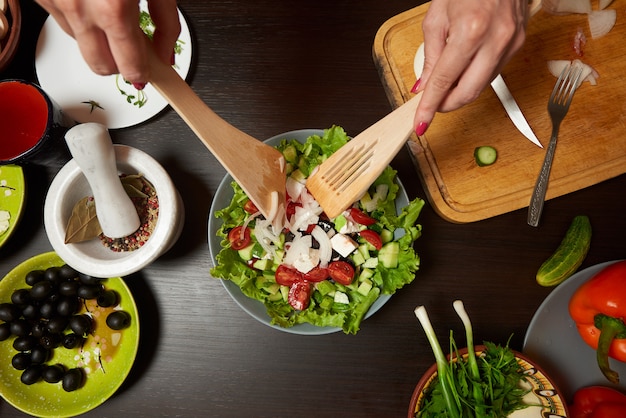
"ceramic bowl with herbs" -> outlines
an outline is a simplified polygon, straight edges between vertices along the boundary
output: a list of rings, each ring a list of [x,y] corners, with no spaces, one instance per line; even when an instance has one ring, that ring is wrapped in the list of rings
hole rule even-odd
[[[458,348],[455,336],[450,332],[449,341],[442,345],[450,348],[447,356],[442,349],[424,306],[418,306],[414,313],[422,325],[436,361],[419,380],[411,398],[408,414],[408,418],[435,418],[446,416],[451,418],[496,417],[530,418],[559,417],[568,417],[567,406],[564,399],[551,380],[537,364],[522,354],[510,348],[508,343],[503,345],[485,341],[482,345],[475,345],[471,321],[462,301],[456,300],[453,305],[465,328],[466,348]]]
[[[125,276],[141,270],[169,250],[179,237],[184,223],[184,210],[182,200],[168,173],[153,157],[136,148],[114,144],[116,162],[120,178],[131,199],[135,202],[141,222],[140,228],[134,233],[126,237],[113,239],[107,237],[99,231],[92,193],[88,181],[75,161],[71,160],[61,169],[52,182],[45,200],[44,213],[44,222],[47,235],[54,249],[65,262],[80,272],[96,277],[112,277]]]

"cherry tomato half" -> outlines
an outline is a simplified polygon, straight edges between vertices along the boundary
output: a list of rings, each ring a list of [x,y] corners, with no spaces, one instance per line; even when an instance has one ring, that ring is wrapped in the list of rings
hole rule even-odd
[[[303,275],[297,270],[293,268],[280,264],[275,273],[275,281],[280,285],[288,286],[292,286],[296,282],[303,281]]]
[[[312,286],[310,283],[303,281],[295,281],[291,286],[288,295],[288,301],[291,306],[296,310],[304,310],[309,306],[312,288]]]
[[[353,207],[354,208],[350,208],[349,212],[350,216],[354,221],[354,222],[367,226],[375,224],[377,221],[373,218],[368,215],[364,212],[358,209]]]
[[[242,226],[238,226],[229,231],[228,238],[232,249],[237,250],[243,249],[249,245],[251,241],[250,231],[249,228],[245,228]],[[242,235],[242,227],[244,230]]]
[[[343,285],[347,285],[351,284],[354,279],[355,271],[353,267],[350,263],[343,261],[334,261],[329,264],[328,269],[329,276],[336,282]]]
[[[254,214],[258,212],[259,210],[256,206],[252,200],[248,199],[244,205],[244,209],[247,213],[252,214]]]
[[[308,272],[304,274],[304,280],[308,281],[309,282],[320,282],[326,280],[329,276],[329,274],[327,268],[323,268],[319,266],[317,266]]]
[[[382,247],[382,240],[379,234],[372,230],[367,229],[359,232],[359,235],[363,238],[374,247],[379,251]]]

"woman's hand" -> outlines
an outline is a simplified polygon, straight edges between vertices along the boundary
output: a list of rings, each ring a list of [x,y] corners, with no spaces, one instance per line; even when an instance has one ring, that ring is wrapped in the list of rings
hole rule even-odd
[[[431,123],[437,111],[446,112],[457,109],[475,100],[486,86],[497,76],[503,67],[522,46],[525,40],[527,22],[529,13],[528,0],[433,0],[423,22],[425,63],[422,74],[412,91],[417,92],[423,90],[423,96],[416,112],[414,122],[416,133],[421,136]]]
[[[139,6],[137,0],[37,0],[38,3],[52,15],[64,31],[76,39],[82,55],[92,70],[97,74],[106,75],[119,73],[127,80],[137,85],[143,85],[149,80],[149,72],[146,37],[139,26]],[[171,63],[173,56],[173,49],[180,32],[180,24],[175,0],[148,0],[149,11],[155,26],[153,43],[156,54],[164,62]]]

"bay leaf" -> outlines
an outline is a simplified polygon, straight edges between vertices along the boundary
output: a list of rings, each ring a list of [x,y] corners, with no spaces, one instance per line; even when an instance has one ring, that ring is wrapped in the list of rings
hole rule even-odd
[[[103,232],[97,218],[95,202],[92,197],[85,197],[75,204],[66,228],[65,243],[76,243],[96,238]]]

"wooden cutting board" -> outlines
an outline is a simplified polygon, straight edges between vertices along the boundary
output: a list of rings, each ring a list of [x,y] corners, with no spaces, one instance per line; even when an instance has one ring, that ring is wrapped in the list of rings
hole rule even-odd
[[[626,50],[623,46],[626,39],[626,0],[615,0],[609,7],[617,10],[617,23],[606,36],[591,40],[586,15],[553,16],[540,9],[529,22],[525,46],[502,71],[503,77],[529,123],[544,147],[540,148],[528,141],[511,123],[492,88],[486,89],[476,101],[456,111],[437,115],[425,135],[421,137],[413,136],[408,143],[429,201],[440,216],[452,222],[461,223],[477,221],[528,206],[553,128],[547,110],[547,102],[556,80],[547,69],[547,61],[554,59],[581,59],[596,69],[600,76],[596,87],[585,82],[577,91],[567,115],[561,126],[546,199],[555,198],[598,183],[626,172]],[[421,23],[430,4],[426,3],[389,19],[379,28],[373,47],[373,55],[390,102],[395,108],[413,96],[410,91],[416,80],[413,66],[415,54],[423,39]],[[482,145],[493,145],[498,151],[498,162],[488,167],[477,167],[473,156],[474,148]],[[577,28],[582,28],[587,38],[583,57],[578,57],[572,47]]]

